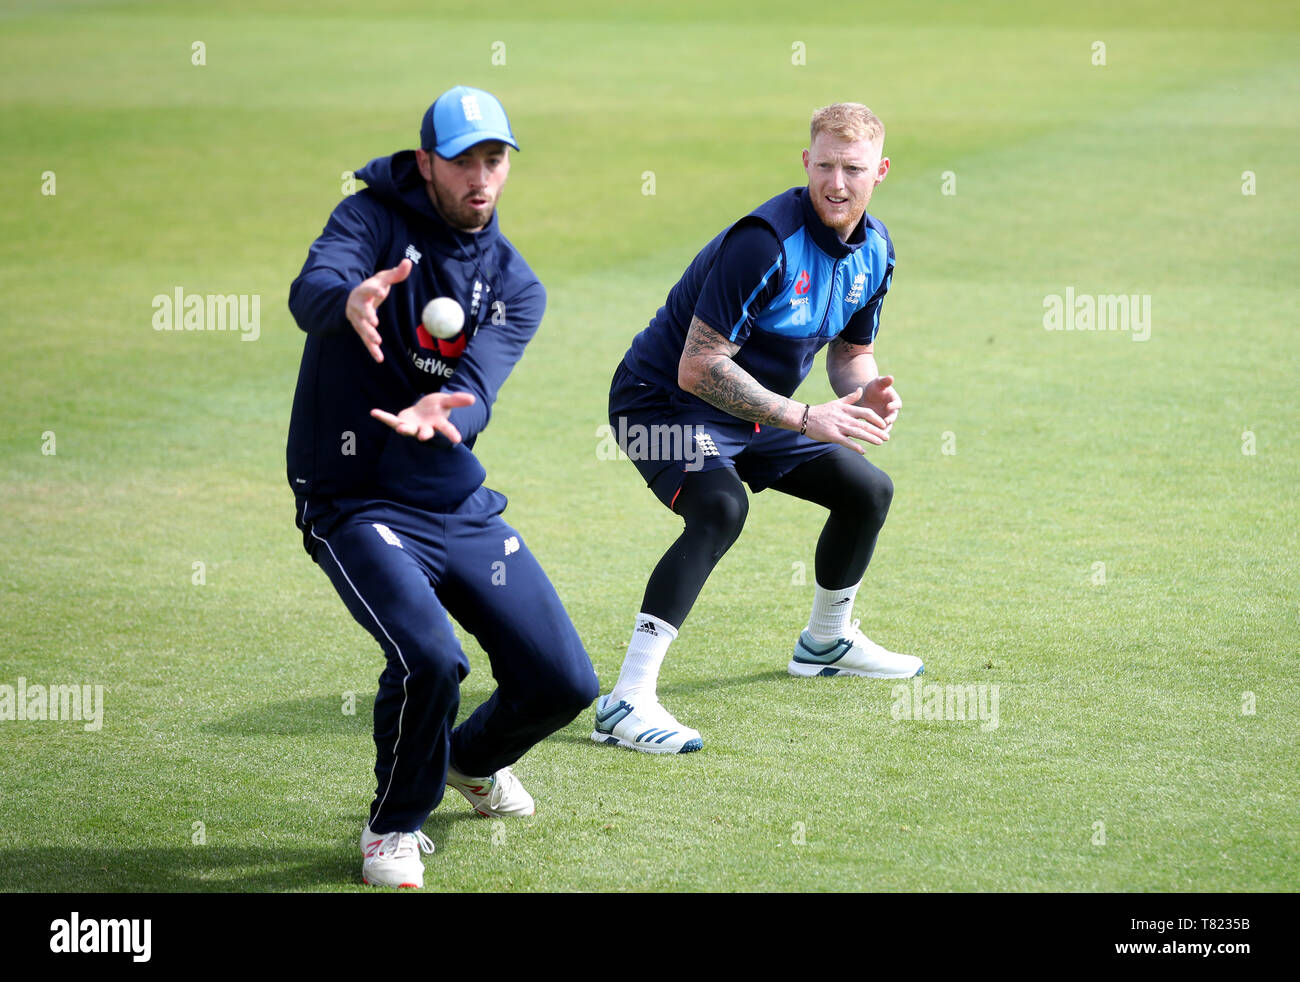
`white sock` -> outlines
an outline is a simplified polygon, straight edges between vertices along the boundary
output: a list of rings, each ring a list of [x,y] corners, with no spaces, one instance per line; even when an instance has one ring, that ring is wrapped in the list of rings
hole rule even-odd
[[[828,590],[816,584],[813,606],[807,629],[815,641],[830,643],[849,634],[855,596],[860,586],[860,581],[852,586],[837,590]]]
[[[636,623],[620,673],[619,678],[610,696],[610,702],[616,702],[624,698],[636,707],[639,699],[643,701],[657,701],[656,691],[658,674],[670,643],[677,637],[677,630],[666,622],[654,616],[642,612],[637,615]]]

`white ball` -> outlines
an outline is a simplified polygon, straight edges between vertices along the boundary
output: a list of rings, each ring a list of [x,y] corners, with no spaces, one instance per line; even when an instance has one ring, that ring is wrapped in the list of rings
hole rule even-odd
[[[449,339],[461,332],[465,318],[463,309],[457,301],[449,297],[438,297],[428,302],[422,311],[422,321],[425,328],[434,338]]]

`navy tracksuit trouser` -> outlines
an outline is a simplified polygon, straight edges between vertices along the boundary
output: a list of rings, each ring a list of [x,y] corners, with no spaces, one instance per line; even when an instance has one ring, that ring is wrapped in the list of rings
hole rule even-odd
[[[550,581],[519,535],[500,515],[507,501],[502,494],[482,486],[461,505],[447,512],[432,512],[383,500],[300,500],[299,521],[309,553],[329,577],[355,619],[377,639],[387,658],[374,708],[377,788],[368,823],[374,833],[418,830],[443,797],[448,763],[466,775],[486,776],[517,761],[529,748],[573,720],[599,693],[592,664]],[[470,666],[448,619],[448,613],[477,640],[489,658],[498,687],[458,728],[454,726],[459,706],[459,687]]]

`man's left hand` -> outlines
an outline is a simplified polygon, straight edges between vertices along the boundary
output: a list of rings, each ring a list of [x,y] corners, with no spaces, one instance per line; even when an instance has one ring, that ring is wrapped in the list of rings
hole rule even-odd
[[[414,437],[421,441],[431,440],[436,433],[441,433],[453,444],[461,442],[461,434],[450,421],[449,412],[453,408],[471,405],[475,400],[474,394],[465,392],[433,393],[424,396],[413,405],[395,415],[379,409],[372,409],[370,415],[391,427],[400,434]]]
[[[886,428],[891,427],[898,415],[901,405],[901,399],[893,386],[894,376],[879,376],[864,386],[864,394],[857,404],[873,409],[883,420]]]

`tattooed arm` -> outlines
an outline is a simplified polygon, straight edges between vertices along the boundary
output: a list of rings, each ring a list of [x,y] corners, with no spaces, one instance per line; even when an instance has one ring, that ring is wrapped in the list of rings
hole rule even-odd
[[[692,321],[679,364],[678,383],[682,389],[738,418],[797,431],[804,425],[805,405],[766,389],[732,359],[739,348],[695,316]],[[887,426],[873,409],[854,405],[863,395],[863,390],[858,388],[839,399],[808,408],[806,435],[815,440],[837,443],[860,453],[864,452],[856,440],[863,440],[878,445],[888,439]]]
[[[803,405],[765,388],[732,359],[741,346],[728,342],[723,336],[695,316],[689,328],[679,365],[678,384],[682,389],[741,419],[798,430],[802,422]]]

